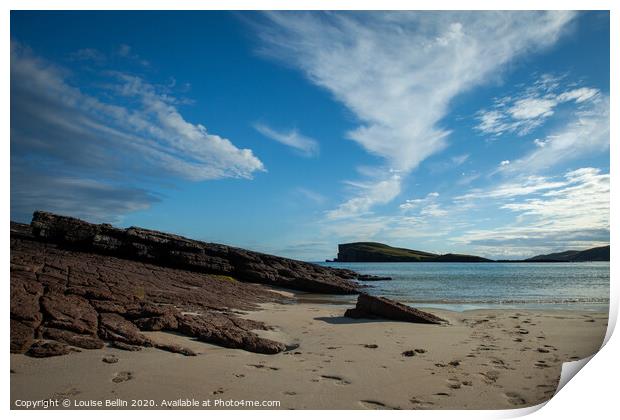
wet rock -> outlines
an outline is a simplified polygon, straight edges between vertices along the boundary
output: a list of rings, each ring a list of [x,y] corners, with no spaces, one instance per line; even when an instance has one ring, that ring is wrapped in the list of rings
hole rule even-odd
[[[358,276],[357,274],[357,279],[361,281],[381,281],[392,280],[392,278],[387,276],[379,276],[371,275],[359,274]]]
[[[360,294],[355,308],[349,309],[345,312],[344,316],[352,318],[382,318],[415,323],[436,324],[446,323],[446,321],[430,313],[419,310],[389,299],[365,294]]]

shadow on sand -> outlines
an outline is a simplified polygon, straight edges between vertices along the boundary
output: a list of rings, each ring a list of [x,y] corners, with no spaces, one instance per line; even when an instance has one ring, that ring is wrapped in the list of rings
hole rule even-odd
[[[389,320],[377,318],[360,318],[360,319],[341,316],[336,316],[332,317],[317,317],[313,319],[325,322],[329,324],[338,325],[355,324],[370,323],[385,322],[389,322]]]

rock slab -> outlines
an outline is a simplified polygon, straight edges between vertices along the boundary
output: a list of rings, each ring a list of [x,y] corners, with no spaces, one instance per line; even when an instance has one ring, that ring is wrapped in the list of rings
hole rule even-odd
[[[448,322],[430,313],[426,312],[407,306],[395,301],[382,297],[373,296],[363,293],[358,296],[356,308],[348,309],[343,316],[353,318],[381,318],[407,322],[429,324],[442,324]]]
[[[349,270],[321,266],[317,265],[214,243],[210,243],[189,239],[181,236],[135,227],[124,229],[116,228],[108,224],[93,224],[75,218],[38,211],[33,214],[31,225],[31,233],[34,238],[84,252],[90,252],[147,262],[163,266],[233,277],[242,281],[260,283],[315,293],[338,294],[355,294],[359,291],[356,282],[350,281],[358,275]],[[18,225],[12,226],[12,231],[24,231]]]

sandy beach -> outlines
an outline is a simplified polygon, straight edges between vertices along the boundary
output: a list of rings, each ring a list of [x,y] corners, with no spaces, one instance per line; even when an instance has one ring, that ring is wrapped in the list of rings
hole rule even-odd
[[[449,321],[449,325],[439,326],[377,320],[356,320],[342,317],[346,306],[304,299],[295,304],[265,303],[257,311],[247,312],[244,317],[264,322],[274,328],[258,332],[261,336],[289,344],[294,349],[275,355],[264,355],[202,343],[183,336],[162,332],[144,333],[157,341],[182,345],[200,353],[194,358],[150,348],[132,352],[109,347],[98,350],[84,350],[64,356],[40,359],[18,354],[11,354],[11,402],[15,409],[17,400],[70,399],[73,408],[75,401],[127,401],[131,409],[131,400],[143,400],[153,408],[166,408],[163,401],[173,405],[180,399],[235,401],[277,401],[267,408],[294,409],[500,409],[518,408],[539,404],[554,395],[563,362],[587,357],[599,349],[606,331],[607,313],[567,311],[489,310],[454,312],[433,309],[429,311]],[[238,406],[234,408],[262,408]]]

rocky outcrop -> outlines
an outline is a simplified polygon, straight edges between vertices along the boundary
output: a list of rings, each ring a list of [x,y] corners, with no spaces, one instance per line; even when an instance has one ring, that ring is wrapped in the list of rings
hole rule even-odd
[[[338,244],[338,255],[334,262],[469,262],[491,262],[491,260],[477,256],[451,253],[442,255],[411,249],[392,247],[385,244],[373,242],[356,242],[356,243]]]
[[[388,276],[381,276],[362,274],[357,275],[357,280],[364,281],[387,281],[392,280],[392,278]]]
[[[224,245],[193,240],[176,235],[134,227],[123,229],[116,228],[108,224],[93,224],[77,219],[38,211],[33,214],[31,234],[37,239],[58,244],[66,248],[152,263],[158,265],[232,277],[242,281],[259,283],[317,293],[340,294],[354,294],[358,292],[356,284],[349,279],[357,277],[353,271],[327,267],[250,251]],[[20,230],[19,226],[11,227],[16,233]]]
[[[160,266],[148,263],[66,249],[55,244],[34,240],[27,225],[11,224],[10,325],[10,349],[12,353],[20,353],[35,357],[58,356],[82,349],[96,349],[104,347],[106,342],[112,346],[126,350],[138,350],[144,347],[153,347],[190,356],[196,354],[191,350],[175,345],[157,342],[145,336],[144,331],[169,331],[187,335],[208,343],[255,352],[270,354],[285,350],[285,344],[262,338],[255,331],[269,329],[264,324],[237,317],[240,310],[254,309],[259,302],[284,302],[285,298],[263,286],[239,281],[232,276],[216,275]]]
[[[360,294],[355,308],[349,309],[345,312],[344,316],[352,318],[382,318],[406,322],[430,324],[440,324],[448,322],[430,313],[419,310],[389,299],[365,294]]]

